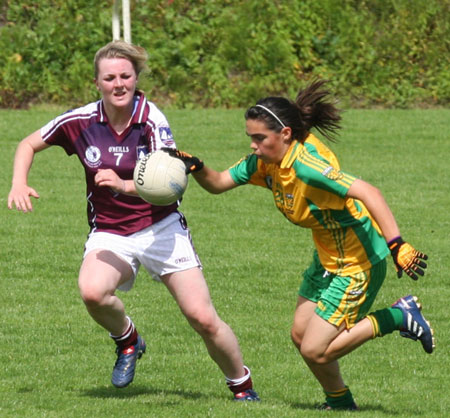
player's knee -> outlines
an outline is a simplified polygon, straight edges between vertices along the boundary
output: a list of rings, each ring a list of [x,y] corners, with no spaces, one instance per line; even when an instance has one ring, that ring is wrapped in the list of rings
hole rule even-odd
[[[85,286],[80,286],[79,291],[80,289],[80,295],[85,305],[90,308],[101,307],[106,303],[107,298],[107,294],[103,290],[91,285],[83,285]]]
[[[219,330],[220,326],[220,321],[215,312],[197,310],[188,314],[185,314],[189,322],[194,329],[202,336],[208,338],[216,335]]]
[[[326,356],[324,352],[313,345],[304,343],[300,348],[300,353],[307,363],[318,364],[325,364],[329,362],[329,360]]]
[[[302,334],[297,330],[293,328],[291,330],[291,339],[293,343],[299,351],[301,349],[302,339]]]

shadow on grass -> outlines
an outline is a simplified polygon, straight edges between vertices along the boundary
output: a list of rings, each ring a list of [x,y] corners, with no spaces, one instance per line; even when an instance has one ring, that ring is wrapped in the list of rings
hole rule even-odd
[[[110,398],[123,399],[133,398],[145,395],[153,395],[162,396],[173,395],[188,399],[195,400],[203,398],[207,398],[211,397],[202,393],[182,390],[166,390],[134,385],[132,387],[120,389],[110,387],[106,388],[95,388],[84,391],[83,396],[106,399]]]
[[[365,404],[362,406],[360,406],[360,412],[380,412],[384,414],[393,415],[399,415],[399,414],[388,409],[380,405],[371,405]],[[294,409],[304,410],[318,411],[319,404],[315,404],[313,405],[309,403],[301,403],[297,402],[295,403],[291,403],[291,408]],[[342,412],[346,412],[344,411],[339,411]]]

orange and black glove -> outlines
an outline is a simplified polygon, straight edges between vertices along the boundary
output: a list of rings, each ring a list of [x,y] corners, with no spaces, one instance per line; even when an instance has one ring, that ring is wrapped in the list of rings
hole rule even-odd
[[[202,160],[187,153],[176,149],[165,147],[167,148],[161,148],[162,151],[167,152],[171,156],[179,159],[183,161],[186,167],[186,174],[189,174],[193,172],[199,171],[205,166]]]
[[[423,261],[428,259],[427,255],[414,249],[411,245],[403,241],[402,237],[398,237],[388,242],[388,246],[392,255],[397,273],[399,279],[402,275],[403,271],[411,278],[415,280],[419,279],[417,275],[424,276],[424,270],[428,265]]]

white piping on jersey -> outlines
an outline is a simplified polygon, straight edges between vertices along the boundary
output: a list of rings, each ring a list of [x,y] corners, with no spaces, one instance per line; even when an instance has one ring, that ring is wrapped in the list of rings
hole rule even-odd
[[[88,196],[86,198],[88,203],[90,207],[90,211],[94,214],[93,218],[90,220],[93,226],[91,232],[93,232],[97,229],[96,222],[96,215],[93,203],[90,201],[90,197],[91,197],[93,193],[91,191]]]
[[[141,107],[140,114],[139,113],[138,123],[142,123],[143,115],[144,112],[147,105],[147,101],[144,97],[143,103]],[[138,104],[138,100],[136,100],[135,105],[135,111]]]
[[[148,139],[149,139],[149,144],[151,147],[151,151],[155,151],[156,147],[156,141],[155,134],[156,124],[151,118],[150,120],[151,110],[151,103],[146,100],[145,102],[145,106],[142,106],[142,110],[143,109],[148,106],[148,115],[147,119],[145,123],[150,127],[153,133],[152,134]]]
[[[75,109],[69,112],[67,112],[57,117],[50,122],[48,124],[41,128],[41,134],[45,142],[45,137],[51,136],[56,129],[68,122],[78,119],[89,119],[98,115],[97,110],[97,103],[91,103],[83,107]]]
[[[155,125],[154,121],[147,119],[146,124],[150,126],[153,129],[157,128],[156,127],[156,123]]]
[[[101,104],[102,100],[98,100],[100,101],[96,102],[96,106],[97,104],[100,110],[100,122],[104,122],[105,118],[103,110],[103,106]]]
[[[151,110],[151,103],[147,101],[145,101],[145,106],[142,106],[142,113],[145,107],[148,107],[148,116],[146,122],[147,126],[148,125],[154,130],[156,126],[155,122],[151,119],[150,120]]]

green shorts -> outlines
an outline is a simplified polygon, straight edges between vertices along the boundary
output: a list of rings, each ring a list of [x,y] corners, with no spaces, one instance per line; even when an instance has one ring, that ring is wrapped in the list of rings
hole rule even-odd
[[[306,269],[303,275],[304,279],[300,286],[298,293],[301,296],[317,304],[315,311],[318,315],[333,325],[340,326],[344,320],[348,329],[352,328],[356,323],[367,315],[386,276],[386,258],[375,265],[369,270],[346,277],[330,273],[324,269],[319,260],[317,252],[315,250],[312,264]]]

